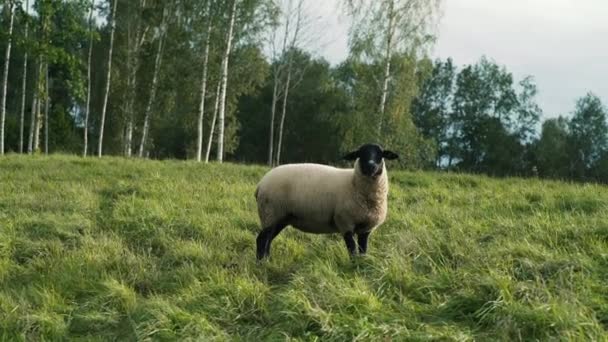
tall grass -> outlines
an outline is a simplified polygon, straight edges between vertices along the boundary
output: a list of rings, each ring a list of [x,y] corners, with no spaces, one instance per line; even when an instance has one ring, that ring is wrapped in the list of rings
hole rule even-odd
[[[255,262],[255,236],[259,230],[253,191],[265,167],[146,161],[105,158],[100,160],[61,156],[37,157],[10,156],[0,159],[0,340],[201,340],[208,341],[307,340],[332,341],[359,340],[608,340],[608,187],[515,179],[498,180],[476,176],[414,172],[389,172],[391,183],[388,221],[370,236],[369,256],[350,261],[340,236],[315,236],[288,229],[274,241],[270,262]]]

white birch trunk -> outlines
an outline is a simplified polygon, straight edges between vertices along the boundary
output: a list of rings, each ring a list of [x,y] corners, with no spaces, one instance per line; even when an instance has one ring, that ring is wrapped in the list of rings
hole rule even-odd
[[[85,112],[84,131],[84,140],[83,157],[87,157],[88,147],[88,127],[90,111],[91,85],[91,65],[93,45],[93,25],[92,16],[93,16],[95,0],[91,0],[91,7],[89,15],[89,29],[90,33],[89,44],[88,58],[87,65],[87,92]]]
[[[150,94],[146,108],[143,127],[142,136],[140,143],[138,156],[143,159],[144,155],[144,151],[148,136],[149,132],[150,121],[152,109],[156,94],[158,81],[158,75],[160,70],[162,58],[163,50],[163,45],[165,37],[164,34],[164,23],[166,16],[166,11],[163,14],[162,30],[160,34],[158,47],[156,56],[152,82],[150,92]]]
[[[275,121],[276,109],[276,105],[278,101],[278,90],[279,86],[278,75],[275,75],[275,78],[273,88],[273,94],[271,108],[270,132],[269,140],[268,161],[268,166],[272,167],[273,163],[274,151],[273,152],[274,146],[274,131]]]
[[[280,96],[279,93],[280,81],[282,68],[280,64],[276,68],[274,75],[273,95],[271,107],[271,112],[269,144],[268,161],[268,166],[272,167],[275,161],[274,150],[274,134],[276,111],[276,106]],[[289,34],[289,30],[291,14],[291,0],[288,4],[289,6],[285,15],[285,29],[282,43],[281,52],[281,58],[285,56],[287,46],[287,42]]]
[[[42,121],[41,103],[43,100],[42,96],[43,94],[42,88],[43,70],[43,66],[42,57],[39,57],[37,82],[36,86],[37,100],[35,111],[36,114],[34,136],[33,150],[34,154],[40,151],[40,130],[41,132],[43,122]]]
[[[392,49],[394,30],[394,4],[392,0],[389,3],[389,10],[388,14],[389,18],[387,32],[387,42],[385,56],[385,65],[383,79],[383,84],[381,98],[379,108],[379,119],[378,130],[377,134],[379,138],[382,136],[383,123],[387,99],[388,97],[389,85],[391,69],[391,61]]]
[[[126,121],[126,127],[124,133],[124,140],[123,153],[126,157],[130,157],[131,153],[132,128],[133,120],[133,105],[135,93],[135,89],[134,82],[135,72],[133,72],[133,60],[131,46],[131,31],[128,27],[127,34],[127,91],[125,92],[126,102],[126,107],[125,105],[126,113],[125,119]]]
[[[33,91],[32,101],[31,114],[29,131],[28,140],[28,154],[32,154],[33,152],[34,134],[36,122],[37,95],[38,96],[36,87],[34,87],[34,93]]]
[[[219,108],[219,104],[221,81],[219,81],[217,86],[215,100],[214,110],[210,129],[205,158],[205,163],[209,163],[210,154],[213,138],[213,136],[215,128],[217,116]]]
[[[31,116],[31,120],[29,133],[28,146],[28,154],[32,154],[33,152],[33,143],[35,127],[36,118],[37,96],[35,93],[32,100]]]
[[[24,130],[25,112],[27,85],[27,76],[28,56],[28,52],[26,48],[24,56],[23,68],[22,85],[22,97],[21,102],[20,123],[19,146],[19,153],[24,153]],[[27,18],[27,11],[29,8],[29,0],[26,0],[25,5],[26,20],[25,25],[24,38],[26,42],[28,38],[29,22],[29,18]]]
[[[201,162],[202,157],[203,141],[203,126],[204,112],[207,81],[208,64],[212,25],[212,18],[210,14],[212,0],[208,0],[207,10],[208,16],[208,21],[206,38],[204,54],[203,61],[203,68],[201,84],[200,98],[200,102],[198,112],[198,126],[197,149],[197,161]]]
[[[133,127],[133,118],[130,114],[127,124],[125,138],[125,142],[124,153],[126,157],[131,157],[132,151],[132,147]]]
[[[287,60],[287,75],[283,94],[282,113],[279,130],[276,161],[276,165],[280,165],[280,161],[281,155],[285,121],[289,91],[291,84],[291,79],[293,68],[293,60],[292,55],[297,44],[302,23],[302,9],[303,1],[300,0],[297,5],[296,20],[296,24],[293,36],[288,49],[286,52],[290,54],[286,56]],[[288,30],[289,20],[287,20],[285,40],[288,34]],[[285,55],[285,49],[283,54]]]
[[[45,146],[44,144],[45,155],[48,155],[49,151],[49,108],[50,104],[49,85],[49,75],[48,60],[45,64],[45,114],[44,112],[45,120]]]
[[[100,129],[98,145],[98,157],[102,157],[103,145],[103,138],[106,115],[107,106],[110,88],[111,81],[112,57],[114,40],[114,36],[116,24],[115,15],[116,17],[116,9],[118,0],[114,0],[113,8],[112,13],[110,40],[110,45],[108,55],[108,59],[106,81],[101,117]]]
[[[287,76],[285,86],[283,97],[282,110],[282,114],[279,129],[278,141],[277,148],[276,165],[280,165],[281,152],[282,148],[282,144],[284,128],[284,124],[286,115],[287,102],[291,78],[292,69],[291,60],[290,60],[287,72]]]
[[[0,155],[3,155],[5,150],[4,141],[5,143],[5,129],[6,107],[6,102],[7,86],[11,52],[13,27],[14,22],[15,8],[14,0],[9,0],[8,3],[10,14],[9,32],[9,36],[5,53],[5,59],[3,79],[2,94],[2,101],[0,111]]]
[[[129,36],[128,41],[128,49],[130,57],[128,57],[128,64],[130,67],[130,82],[127,110],[127,121],[125,141],[125,154],[127,157],[131,157],[133,152],[133,133],[135,126],[135,98],[137,94],[137,74],[139,67],[139,53],[149,27],[147,26],[142,30],[141,17],[142,13],[138,13],[138,20],[133,44]],[[146,6],[146,0],[141,0],[139,3],[139,10],[143,12]],[[131,51],[131,46],[133,46]]]
[[[218,136],[217,159],[220,164],[223,160],[224,146],[224,135],[226,100],[226,96],[229,65],[229,56],[231,51],[233,36],[233,32],[237,7],[237,0],[233,0],[230,18],[230,22],[227,37],[226,51],[225,51],[222,62],[220,100],[218,118]]]

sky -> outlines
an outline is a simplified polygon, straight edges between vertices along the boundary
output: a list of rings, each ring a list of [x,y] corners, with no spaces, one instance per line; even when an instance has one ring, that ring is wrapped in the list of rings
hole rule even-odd
[[[574,109],[576,100],[590,91],[599,96],[604,104],[608,106],[608,0],[444,0],[443,14],[438,30],[438,40],[432,51],[434,57],[444,59],[451,56],[458,66],[477,62],[483,55],[506,67],[518,81],[529,75],[533,76],[539,90],[537,101],[543,110],[543,118],[570,114]],[[333,64],[342,61],[348,53],[347,42],[348,20],[343,16],[335,17],[339,0],[319,1],[315,11],[321,18],[324,34],[320,53]]]

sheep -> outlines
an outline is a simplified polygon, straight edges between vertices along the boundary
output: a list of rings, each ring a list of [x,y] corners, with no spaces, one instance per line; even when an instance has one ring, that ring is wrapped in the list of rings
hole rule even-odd
[[[352,258],[357,254],[354,236],[357,235],[358,250],[360,255],[366,255],[368,238],[371,232],[385,221],[387,210],[388,178],[384,159],[390,160],[399,159],[398,154],[384,149],[379,144],[364,144],[357,150],[344,155],[343,160],[355,161],[353,169],[341,169],[326,165],[307,163],[282,165],[274,168],[267,172],[258,183],[255,193],[259,217],[262,228],[256,239],[257,259],[261,260],[270,255],[271,242],[283,229],[289,225],[303,232],[317,234],[327,234],[340,233],[343,237],[349,254]]]

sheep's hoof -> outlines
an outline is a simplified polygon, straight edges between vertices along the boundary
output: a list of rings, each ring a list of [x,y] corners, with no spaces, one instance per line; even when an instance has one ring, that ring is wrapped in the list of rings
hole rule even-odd
[[[271,257],[270,256],[265,254],[263,255],[257,255],[256,257],[256,261],[259,263],[269,261],[267,260]]]

